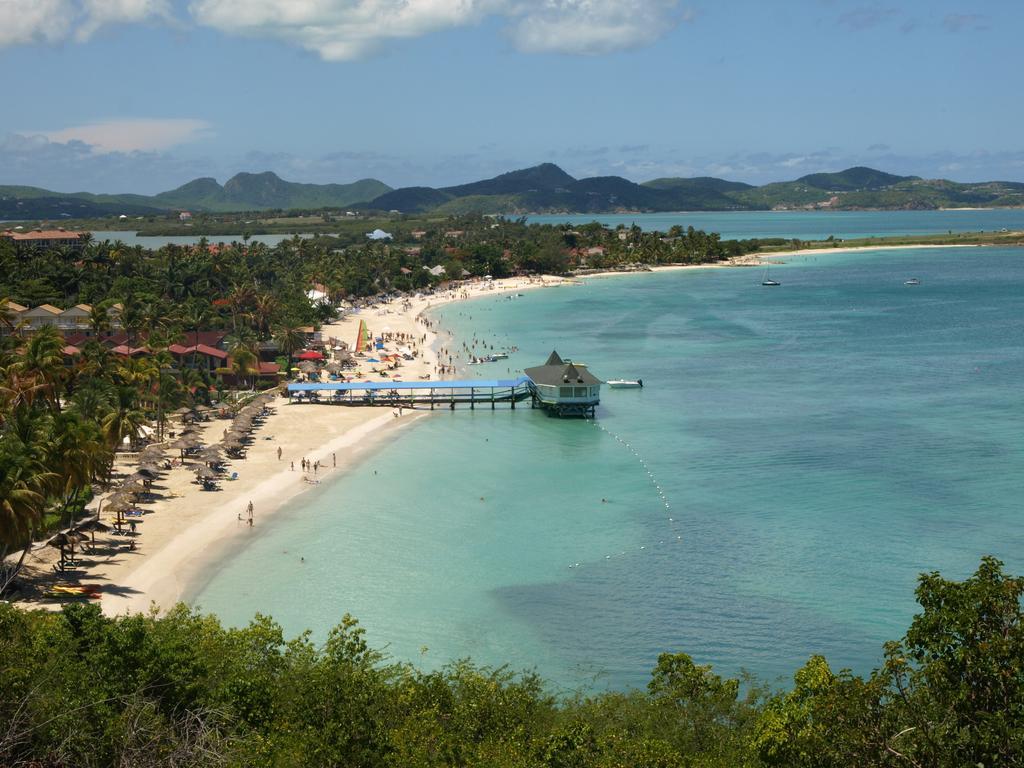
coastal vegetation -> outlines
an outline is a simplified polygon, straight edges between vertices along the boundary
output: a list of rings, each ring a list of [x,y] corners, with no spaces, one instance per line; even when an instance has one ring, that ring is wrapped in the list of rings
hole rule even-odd
[[[760,210],[779,209],[930,209],[956,207],[1018,207],[1024,205],[1024,183],[994,181],[970,183],[896,175],[859,166],[836,173],[813,173],[797,179],[758,186],[710,177],[662,178],[640,183],[616,176],[576,179],[554,164],[546,163],[475,182],[440,188],[417,186],[394,189],[377,179],[364,179],[348,184],[307,184],[285,181],[272,172],[237,174],[221,186],[214,178],[200,177],[175,189],[151,196],[132,194],[61,193],[33,187],[0,186],[0,219],[25,220],[40,218],[131,217],[203,212],[260,212],[270,210],[324,209],[335,214],[358,211],[384,213],[459,215],[469,213],[507,215],[550,212],[581,213]]]
[[[163,616],[104,617],[96,606],[72,603],[58,613],[22,611],[0,603],[0,764],[11,766],[510,766],[564,768],[718,768],[786,766],[791,768],[1021,766],[1024,753],[1024,632],[1021,607],[1024,579],[1006,574],[1000,561],[986,557],[972,576],[960,582],[932,573],[921,575],[916,593],[920,609],[903,638],[884,645],[882,664],[866,677],[831,668],[826,659],[814,655],[778,690],[749,679],[723,677],[679,651],[659,656],[646,690],[556,692],[534,673],[477,667],[466,659],[432,672],[396,662],[369,647],[358,624],[346,614],[322,643],[305,633],[289,639],[270,617],[258,616],[245,628],[225,628],[214,618],[179,606]]]
[[[643,766],[1013,766],[1024,752],[1024,638],[1020,622],[1024,579],[1005,574],[1000,562],[985,557],[974,575],[958,583],[934,573],[921,576],[917,593],[920,610],[902,640],[885,645],[882,665],[866,677],[834,669],[815,655],[779,690],[747,677],[726,678],[674,648],[658,659],[646,691],[556,692],[536,674],[455,662],[438,671],[424,671],[371,650],[356,622],[346,616],[322,644],[306,633],[291,639],[267,616],[236,630],[180,605],[164,616],[104,618],[96,606],[72,602],[59,612],[25,611],[0,602],[0,765],[76,765]],[[132,446],[176,409],[226,399],[228,388],[248,388],[250,365],[270,348],[289,366],[307,331],[334,316],[333,302],[359,302],[383,294],[428,290],[460,278],[680,263],[702,265],[753,252],[885,242],[722,241],[716,234],[677,227],[663,234],[624,227],[531,225],[522,220],[471,216],[390,219],[390,239],[368,241],[364,219],[330,236],[289,239],[273,247],[254,242],[147,249],[88,239],[77,248],[22,248],[0,240],[0,496],[0,591],[16,598],[18,572],[29,545],[76,520],[95,491],[107,487],[117,450]],[[11,301],[26,306],[88,304],[91,336],[72,354],[55,326],[26,332],[4,311]],[[170,353],[172,344],[211,330],[223,331],[237,370],[191,368]],[[129,347],[147,350],[139,357],[114,354],[102,341],[115,320]],[[928,242],[1016,242],[1021,235],[945,235]],[[331,302],[312,302],[306,292],[318,285]]]
[[[3,507],[0,522],[0,592],[14,585],[28,547],[77,519],[97,488],[107,486],[117,450],[133,446],[150,428],[161,433],[172,410],[223,400],[230,389],[253,386],[257,361],[275,362],[287,372],[314,328],[335,316],[337,304],[395,292],[426,290],[455,279],[525,273],[562,273],[582,265],[603,269],[627,263],[714,262],[727,256],[716,234],[678,230],[665,237],[635,229],[613,231],[594,224],[574,230],[478,216],[394,227],[391,240],[371,241],[356,231],[313,239],[293,238],[272,247],[256,242],[224,245],[166,246],[155,251],[87,237],[76,246],[22,248],[9,240],[0,240],[0,393],[0,483]],[[22,327],[11,306],[85,307],[84,336],[72,344],[56,326]],[[227,361],[215,369],[171,353],[176,345],[200,346],[202,333],[219,332]],[[328,301],[310,300],[308,293],[314,286]],[[277,384],[276,375],[263,385]]]

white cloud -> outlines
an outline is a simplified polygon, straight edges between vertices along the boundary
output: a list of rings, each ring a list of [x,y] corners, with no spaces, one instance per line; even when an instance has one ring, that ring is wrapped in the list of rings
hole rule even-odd
[[[474,23],[483,17],[488,8],[499,6],[498,0],[195,0],[190,5],[190,11],[197,22],[226,32],[252,36],[278,38],[315,52],[327,60],[345,60],[357,58],[371,52],[386,40],[416,37],[442,29]]]
[[[362,58],[390,42],[419,37],[435,32],[476,24],[489,17],[505,21],[509,38],[518,50],[533,53],[600,54],[642,46],[653,42],[681,23],[695,19],[694,11],[680,8],[680,0],[190,0],[187,10],[196,24],[243,36],[277,39],[310,51],[331,62]],[[151,21],[175,24],[173,0],[0,0],[0,47],[41,42],[56,43],[71,38],[85,43],[102,27]]]
[[[70,29],[75,10],[68,0],[3,0],[0,4],[0,47],[37,42],[55,42],[64,38]]]
[[[543,2],[517,2],[514,12],[518,18],[511,30],[512,39],[520,50],[528,52],[550,52],[576,54],[598,54],[638,47],[655,41],[689,15],[676,14],[677,0],[547,0]]]
[[[86,41],[100,28],[107,25],[137,23],[153,19],[172,20],[170,0],[0,0],[0,47],[40,42],[55,43],[65,40],[72,34],[79,41]]]
[[[693,18],[692,12],[677,11],[679,0],[192,0],[189,9],[197,23],[235,34],[279,39],[315,52],[327,60],[351,60],[368,54],[388,41],[417,37],[445,29],[474,24],[490,16],[507,19],[511,41],[522,51],[594,54],[630,48],[652,42],[680,23]]]
[[[143,118],[100,121],[38,134],[56,143],[81,142],[89,146],[94,153],[153,151],[166,149],[201,138],[209,130],[209,125],[202,120],[181,118],[163,119],[151,119]]]
[[[82,9],[84,20],[75,32],[76,39],[83,41],[88,40],[100,27],[112,24],[125,24],[136,23],[153,19],[158,19],[170,22],[174,19],[168,0],[82,0]]]

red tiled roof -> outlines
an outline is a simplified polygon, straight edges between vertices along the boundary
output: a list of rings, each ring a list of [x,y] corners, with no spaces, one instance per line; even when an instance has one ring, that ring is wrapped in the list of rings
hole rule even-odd
[[[72,345],[68,345],[63,348],[63,354],[66,356],[73,356],[81,354],[80,349]]]
[[[222,350],[211,347],[202,343],[195,346],[195,351],[201,354],[221,359],[228,359],[228,353]],[[191,348],[187,351],[192,352]]]
[[[126,345],[122,344],[112,348],[110,351],[115,354],[127,356],[131,355],[131,349]]]
[[[280,365],[275,362],[268,362],[260,361],[258,371],[260,375],[277,374],[280,370]]]
[[[172,344],[168,346],[168,350],[171,354],[178,355],[182,355],[187,353],[190,348],[179,344]]]

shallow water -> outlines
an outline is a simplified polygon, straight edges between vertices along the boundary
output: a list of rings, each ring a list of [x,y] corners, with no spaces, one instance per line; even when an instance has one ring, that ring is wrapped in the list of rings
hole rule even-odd
[[[825,653],[833,665],[866,672],[880,660],[881,642],[901,636],[915,610],[913,591],[918,572],[935,569],[959,578],[973,571],[981,554],[996,554],[1018,573],[1024,568],[1024,536],[1019,525],[1024,483],[1024,251],[1002,249],[939,249],[799,258],[771,270],[783,286],[763,289],[760,269],[691,270],[593,280],[581,286],[532,291],[513,299],[494,297],[444,308],[441,322],[462,338],[521,347],[508,361],[471,368],[482,377],[541,363],[552,349],[586,363],[603,378],[643,377],[645,389],[604,391],[596,422],[551,419],[530,408],[445,412],[421,421],[338,481],[319,488],[265,526],[197,590],[196,602],[232,623],[245,623],[256,610],[274,615],[291,634],[310,627],[319,639],[347,611],[360,619],[374,645],[429,667],[466,655],[484,663],[536,668],[563,688],[643,685],[660,651],[684,651],[728,674],[746,668],[767,679],[789,674],[812,653]]]

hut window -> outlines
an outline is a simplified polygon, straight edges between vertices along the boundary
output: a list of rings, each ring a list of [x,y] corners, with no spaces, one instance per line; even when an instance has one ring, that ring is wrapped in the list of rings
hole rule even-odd
[[[564,398],[573,396],[573,387],[559,387],[559,396]]]
[[[589,391],[587,387],[575,387],[574,397],[587,397]]]

